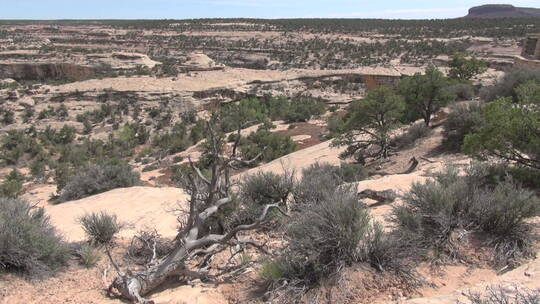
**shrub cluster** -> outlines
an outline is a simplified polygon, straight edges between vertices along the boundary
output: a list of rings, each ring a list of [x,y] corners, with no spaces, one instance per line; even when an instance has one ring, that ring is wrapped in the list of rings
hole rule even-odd
[[[452,93],[457,97],[457,100],[470,100],[475,97],[476,94],[474,86],[469,83],[465,83],[462,82],[450,85],[449,84],[448,90]]]
[[[251,133],[246,137],[241,138],[239,148],[243,159],[250,160],[261,154],[261,156],[251,165],[256,165],[261,162],[268,162],[293,152],[297,149],[296,144],[291,137],[277,132],[272,132],[267,128],[263,126],[256,131]]]
[[[17,272],[34,277],[40,277],[50,274],[55,270],[64,265],[68,260],[70,253],[69,249],[55,229],[49,222],[49,219],[41,208],[35,208],[25,201],[16,199],[4,198],[0,198],[0,269]]]
[[[407,130],[401,134],[393,138],[391,145],[398,146],[396,147],[400,149],[407,148],[413,146],[417,140],[427,137],[431,133],[431,129],[423,123],[416,123],[407,128]]]
[[[279,204],[284,209],[288,208],[288,203],[290,196],[294,189],[295,185],[294,174],[291,172],[286,172],[282,174],[277,174],[270,172],[261,172],[244,177],[239,186],[239,190],[236,199],[236,207],[233,214],[225,218],[225,226],[230,227],[235,225],[252,223],[259,218],[265,205],[270,204]],[[272,210],[268,217],[271,221],[278,218],[281,214]],[[277,224],[279,222],[272,221]]]
[[[405,204],[395,207],[393,217],[397,227],[396,232],[405,243],[410,251],[416,253],[420,256],[437,260],[451,259],[460,257],[462,245],[466,243],[467,232],[475,232],[484,234],[495,251],[495,262],[512,263],[522,257],[531,255],[529,228],[525,221],[528,218],[538,215],[540,210],[540,202],[533,192],[524,189],[510,179],[494,182],[488,165],[474,164],[465,170],[465,174],[461,176],[456,168],[448,168],[444,171],[434,175],[434,179],[426,182],[413,184],[411,191],[404,196]]]
[[[311,287],[318,283],[321,279],[334,275],[345,266],[358,262],[368,263],[379,270],[394,264],[393,240],[384,233],[380,225],[373,222],[366,207],[359,203],[355,192],[344,189],[327,193],[322,200],[309,205],[301,212],[296,213],[290,223],[286,228],[288,247],[280,256],[264,265],[261,271],[261,275],[272,287],[286,281],[293,285],[299,285]]]
[[[454,105],[443,125],[444,130],[443,133],[444,138],[443,143],[448,150],[457,151],[461,151],[465,136],[476,131],[484,124],[483,113],[484,105],[479,102],[470,102],[470,103]]]
[[[236,130],[240,127],[250,122],[254,123],[266,120],[284,120],[288,122],[294,122],[307,121],[313,116],[322,115],[326,110],[326,104],[320,100],[311,97],[301,96],[290,99],[283,97],[272,97],[268,96],[261,98],[256,98],[244,99],[238,102],[222,106],[219,111],[221,119],[222,129],[225,132],[230,132]]]
[[[294,190],[294,202],[296,206],[300,206],[320,202],[324,200],[327,194],[336,191],[339,187],[348,188],[348,186],[343,184],[362,180],[368,177],[368,171],[361,165],[344,163],[339,167],[328,164],[315,163],[306,168],[302,172],[302,179],[296,186]]]
[[[512,97],[516,101],[518,97],[515,91],[515,88],[529,81],[535,81],[540,82],[540,69],[534,68],[515,67],[505,73],[504,77],[491,86],[485,87],[481,90],[480,95],[484,101],[492,101],[500,97]]]
[[[124,187],[130,187],[139,183],[139,174],[132,171],[131,167],[125,163],[112,161],[107,163],[99,164],[90,164],[85,166],[75,174],[69,177],[67,182],[60,192],[58,200],[62,202],[79,199],[92,195],[104,192],[112,189]]]
[[[4,182],[0,186],[0,197],[15,198],[23,193],[23,185],[24,177],[18,170],[14,169],[6,176]]]

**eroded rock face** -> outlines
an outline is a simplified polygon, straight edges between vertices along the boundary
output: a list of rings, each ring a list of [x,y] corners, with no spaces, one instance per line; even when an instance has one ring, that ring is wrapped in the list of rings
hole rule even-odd
[[[516,17],[540,17],[540,9],[516,7],[512,5],[497,5],[485,5],[471,8],[467,17],[472,18],[493,18]]]
[[[0,78],[11,78],[17,80],[39,80],[54,79],[73,78],[75,79],[88,77],[95,74],[95,68],[67,63],[13,63],[11,64],[0,64]]]

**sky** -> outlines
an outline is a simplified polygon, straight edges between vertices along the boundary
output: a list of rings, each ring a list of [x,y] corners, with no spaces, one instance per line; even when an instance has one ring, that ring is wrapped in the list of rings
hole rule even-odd
[[[507,0],[503,2],[479,0],[339,0],[162,0],[0,0],[0,19],[173,19],[245,17],[254,18],[377,18],[400,19],[418,19],[451,18],[465,16],[470,7],[485,4],[500,3],[528,7],[540,7],[540,0]]]

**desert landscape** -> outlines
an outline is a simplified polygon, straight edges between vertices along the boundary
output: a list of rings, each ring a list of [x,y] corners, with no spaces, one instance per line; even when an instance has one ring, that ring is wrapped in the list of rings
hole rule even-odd
[[[163,20],[0,20],[0,303],[176,303],[180,304],[271,303],[295,303],[540,304],[540,62],[540,10],[504,5],[488,5],[472,8],[466,17],[451,19],[399,20],[381,19],[260,19],[250,18]]]

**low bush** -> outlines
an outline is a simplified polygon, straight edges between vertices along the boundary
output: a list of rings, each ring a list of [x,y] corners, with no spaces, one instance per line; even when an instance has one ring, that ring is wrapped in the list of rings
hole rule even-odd
[[[294,188],[294,179],[293,174],[287,172],[281,175],[270,172],[262,172],[244,177],[240,186],[239,192],[244,201],[250,201],[256,204],[263,206],[267,204],[278,203],[286,204],[288,198]]]
[[[115,235],[119,232],[121,227],[115,215],[110,215],[104,212],[99,213],[92,213],[86,214],[79,219],[80,222],[84,231],[88,237],[90,242],[95,245],[105,245],[110,244],[113,240]]]
[[[219,111],[221,119],[222,131],[227,132],[233,131],[240,127],[247,127],[246,123],[250,122],[253,124],[266,120],[284,120],[288,123],[306,121],[310,119],[314,116],[321,115],[326,111],[326,104],[321,100],[307,96],[299,96],[289,99],[282,97],[276,97],[266,96],[262,98],[254,98],[244,99],[238,102],[222,106]]]
[[[344,118],[340,113],[334,112],[328,117],[327,121],[327,125],[328,133],[326,136],[327,140],[328,139],[334,138],[342,134],[346,131],[346,122]]]
[[[526,82],[531,81],[536,81],[540,82],[540,69],[536,68],[514,67],[514,68],[506,72],[505,76],[494,84],[495,85],[485,87],[481,90],[480,95],[484,101],[492,101],[500,97],[512,97],[515,102],[518,98],[515,89]]]
[[[18,170],[14,169],[6,176],[4,182],[0,186],[0,197],[15,198],[23,193],[23,185],[24,177]]]
[[[82,244],[78,250],[77,248],[76,255],[79,259],[80,263],[87,268],[89,268],[94,267],[101,258],[101,255],[98,249],[88,244]]]
[[[431,129],[423,123],[418,123],[411,126],[404,132],[398,136],[394,137],[392,141],[391,145],[395,146],[400,149],[407,148],[413,146],[419,139],[427,137],[431,133]]]
[[[37,142],[35,138],[29,136],[22,130],[9,130],[0,140],[0,159],[4,162],[9,165],[13,165],[17,163],[22,156],[26,154],[32,157],[38,154],[42,151],[42,146]]]
[[[434,175],[433,179],[421,184],[416,182],[404,197],[405,203],[395,208],[393,214],[397,227],[396,234],[409,245],[408,249],[416,255],[440,261],[457,258],[462,255],[462,248],[468,245],[465,237],[470,231],[483,234],[494,251],[495,261],[501,263],[515,263],[523,256],[530,256],[531,250],[530,229],[525,220],[539,214],[540,202],[534,193],[526,190],[511,180],[505,180],[495,183],[490,181],[491,174],[488,165],[474,164],[467,168],[464,175],[459,175],[457,168],[448,168],[444,171]]]
[[[309,97],[300,97],[290,101],[290,103],[286,113],[284,116],[284,120],[289,123],[296,122],[304,122],[310,120],[313,116],[322,115],[326,110],[326,104],[316,99]]]
[[[461,151],[465,136],[479,129],[483,124],[483,111],[484,107],[482,103],[476,102],[471,102],[464,104],[458,104],[452,107],[452,110],[443,124],[444,131],[443,132],[444,139],[443,144],[446,149],[453,151]]]
[[[17,199],[4,198],[0,198],[0,269],[17,272],[32,277],[42,277],[50,274],[66,263],[70,255],[70,251],[68,247],[56,230],[50,223],[48,218],[43,209],[34,207],[25,201]]]
[[[380,270],[387,266],[387,262],[392,260],[391,246],[387,244],[388,240],[378,224],[373,224],[368,211],[363,205],[359,204],[354,191],[340,190],[326,195],[322,202],[295,214],[295,216],[290,224],[286,229],[288,244],[287,250],[274,260],[263,266],[262,276],[272,283],[279,281],[286,281],[290,284],[298,284],[306,286],[312,286],[318,283],[321,279],[334,275],[342,268],[355,262],[363,262],[368,263]]]
[[[75,174],[69,177],[67,182],[60,192],[58,200],[62,202],[79,199],[92,195],[104,192],[112,189],[124,187],[131,187],[139,183],[139,174],[133,171],[129,165],[121,162],[110,161],[112,162],[100,164],[90,164],[83,167]]]
[[[286,172],[282,174],[277,174],[269,172],[261,172],[256,174],[245,176],[239,185],[238,195],[236,205],[234,212],[224,220],[226,226],[231,227],[242,224],[250,224],[257,220],[260,216],[265,205],[270,204],[280,204],[283,209],[287,208],[290,195],[293,191],[295,186],[294,174],[290,172]],[[274,219],[281,214],[275,210],[271,210],[269,218]]]
[[[261,162],[268,162],[293,152],[296,150],[296,143],[292,140],[290,136],[287,136],[280,133],[272,132],[265,128],[258,128],[260,129],[241,139],[239,147],[243,160],[250,160],[261,154],[261,156],[251,165],[256,165]]]
[[[449,85],[448,90],[456,96],[457,96],[457,100],[470,100],[474,98],[476,94],[475,95],[475,90],[474,86],[468,83],[456,83],[456,84]]]
[[[344,183],[359,181],[365,179],[368,175],[368,174],[364,167],[358,164],[343,164],[340,166],[335,166],[328,164],[316,163],[302,170],[302,179],[297,185],[294,190],[294,203],[297,207],[308,204],[316,204],[324,200],[327,194],[332,193],[337,190],[340,186],[344,188],[350,187]]]

